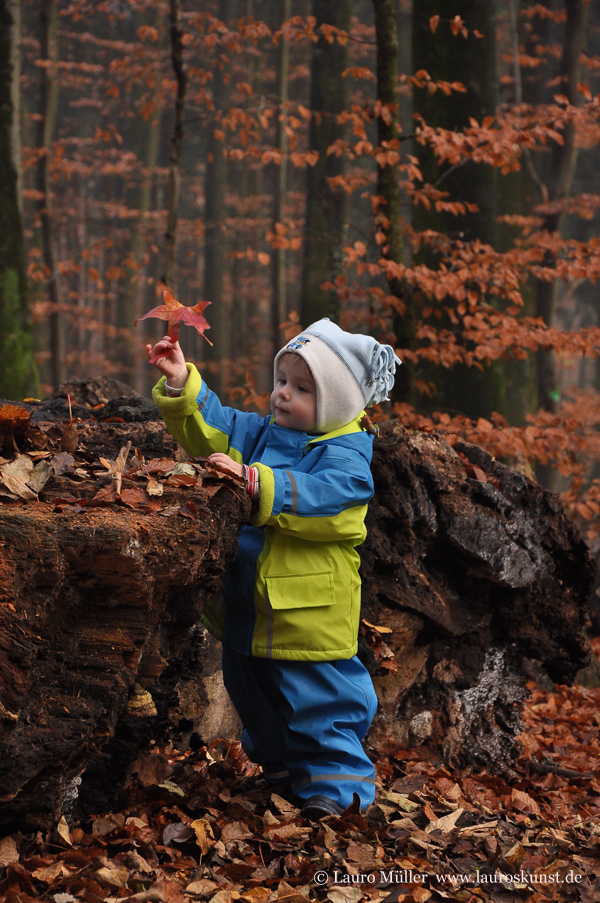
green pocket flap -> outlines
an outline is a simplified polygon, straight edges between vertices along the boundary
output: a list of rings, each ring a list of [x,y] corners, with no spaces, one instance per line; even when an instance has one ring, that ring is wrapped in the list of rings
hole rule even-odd
[[[316,608],[334,605],[335,600],[334,593],[333,576],[331,572],[322,572],[320,573],[266,577],[267,590],[270,603],[274,610],[282,610],[302,608]]]

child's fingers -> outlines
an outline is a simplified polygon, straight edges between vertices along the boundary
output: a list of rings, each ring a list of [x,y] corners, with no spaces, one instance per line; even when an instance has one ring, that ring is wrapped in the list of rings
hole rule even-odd
[[[233,465],[233,461],[227,454],[223,453],[214,453],[209,456],[208,460],[215,463],[228,466]]]
[[[243,466],[234,461],[231,457],[224,453],[214,453],[207,458],[212,464],[216,464],[222,469],[227,471],[236,476],[243,476]]]
[[[167,336],[153,346],[149,344],[146,346],[146,350],[149,360],[157,358],[164,358],[168,357],[173,349],[173,345],[171,341]]]

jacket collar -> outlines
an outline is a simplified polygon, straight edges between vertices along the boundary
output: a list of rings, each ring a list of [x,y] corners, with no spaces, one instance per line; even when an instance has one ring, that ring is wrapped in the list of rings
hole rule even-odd
[[[338,429],[325,434],[316,436],[310,439],[308,444],[312,445],[318,442],[321,442],[351,434],[365,432],[365,430],[361,422],[365,413],[363,410],[357,418],[344,426]]]
[[[324,442],[347,435],[367,432],[361,422],[366,412],[362,411],[360,415],[354,420],[336,430],[324,434],[314,435],[307,433],[303,433],[283,427],[277,427],[274,416],[271,416],[269,426],[273,427],[277,430],[279,439],[284,444],[288,444],[285,440],[287,439],[290,445],[295,445],[300,441],[304,440],[307,446],[311,446],[321,442]]]

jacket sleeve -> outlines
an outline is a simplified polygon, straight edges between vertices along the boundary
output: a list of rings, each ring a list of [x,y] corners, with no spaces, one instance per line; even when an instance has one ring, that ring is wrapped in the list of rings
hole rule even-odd
[[[308,469],[272,469],[260,463],[254,463],[260,473],[260,496],[258,508],[251,522],[256,526],[271,526],[284,533],[319,542],[351,541],[356,545],[364,541],[366,530],[364,523],[367,505],[372,497],[374,489],[369,464],[361,454],[350,449],[328,448],[310,453],[317,456],[316,465]]]
[[[181,396],[169,397],[165,389],[165,377],[161,378],[153,390],[153,398],[160,410],[168,430],[187,453],[193,456],[207,456],[216,452],[223,452],[239,463],[249,463],[258,439],[269,419],[250,412],[243,412],[221,405],[219,399],[208,387],[193,364],[187,363],[189,375]]]

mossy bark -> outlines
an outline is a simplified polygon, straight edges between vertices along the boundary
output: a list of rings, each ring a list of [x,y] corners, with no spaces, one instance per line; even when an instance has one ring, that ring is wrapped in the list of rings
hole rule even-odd
[[[15,80],[19,79],[19,4],[14,0],[0,0],[0,393],[6,397],[19,399],[35,390],[35,372],[29,321],[25,251],[18,189],[20,165],[18,143],[18,111],[16,104]]]
[[[55,131],[58,102],[58,47],[57,24],[58,13],[56,0],[42,0],[40,11],[40,57],[47,62],[40,70],[40,113],[38,139],[39,153],[37,171],[37,189],[39,193],[39,215],[41,230],[43,260],[46,272],[46,289],[51,308],[48,316],[49,334],[48,338],[50,355],[49,374],[50,382],[56,386],[64,380],[64,338],[59,305],[61,301],[60,278],[57,266],[55,246],[55,234],[56,224],[52,212],[52,196],[50,162]]]

